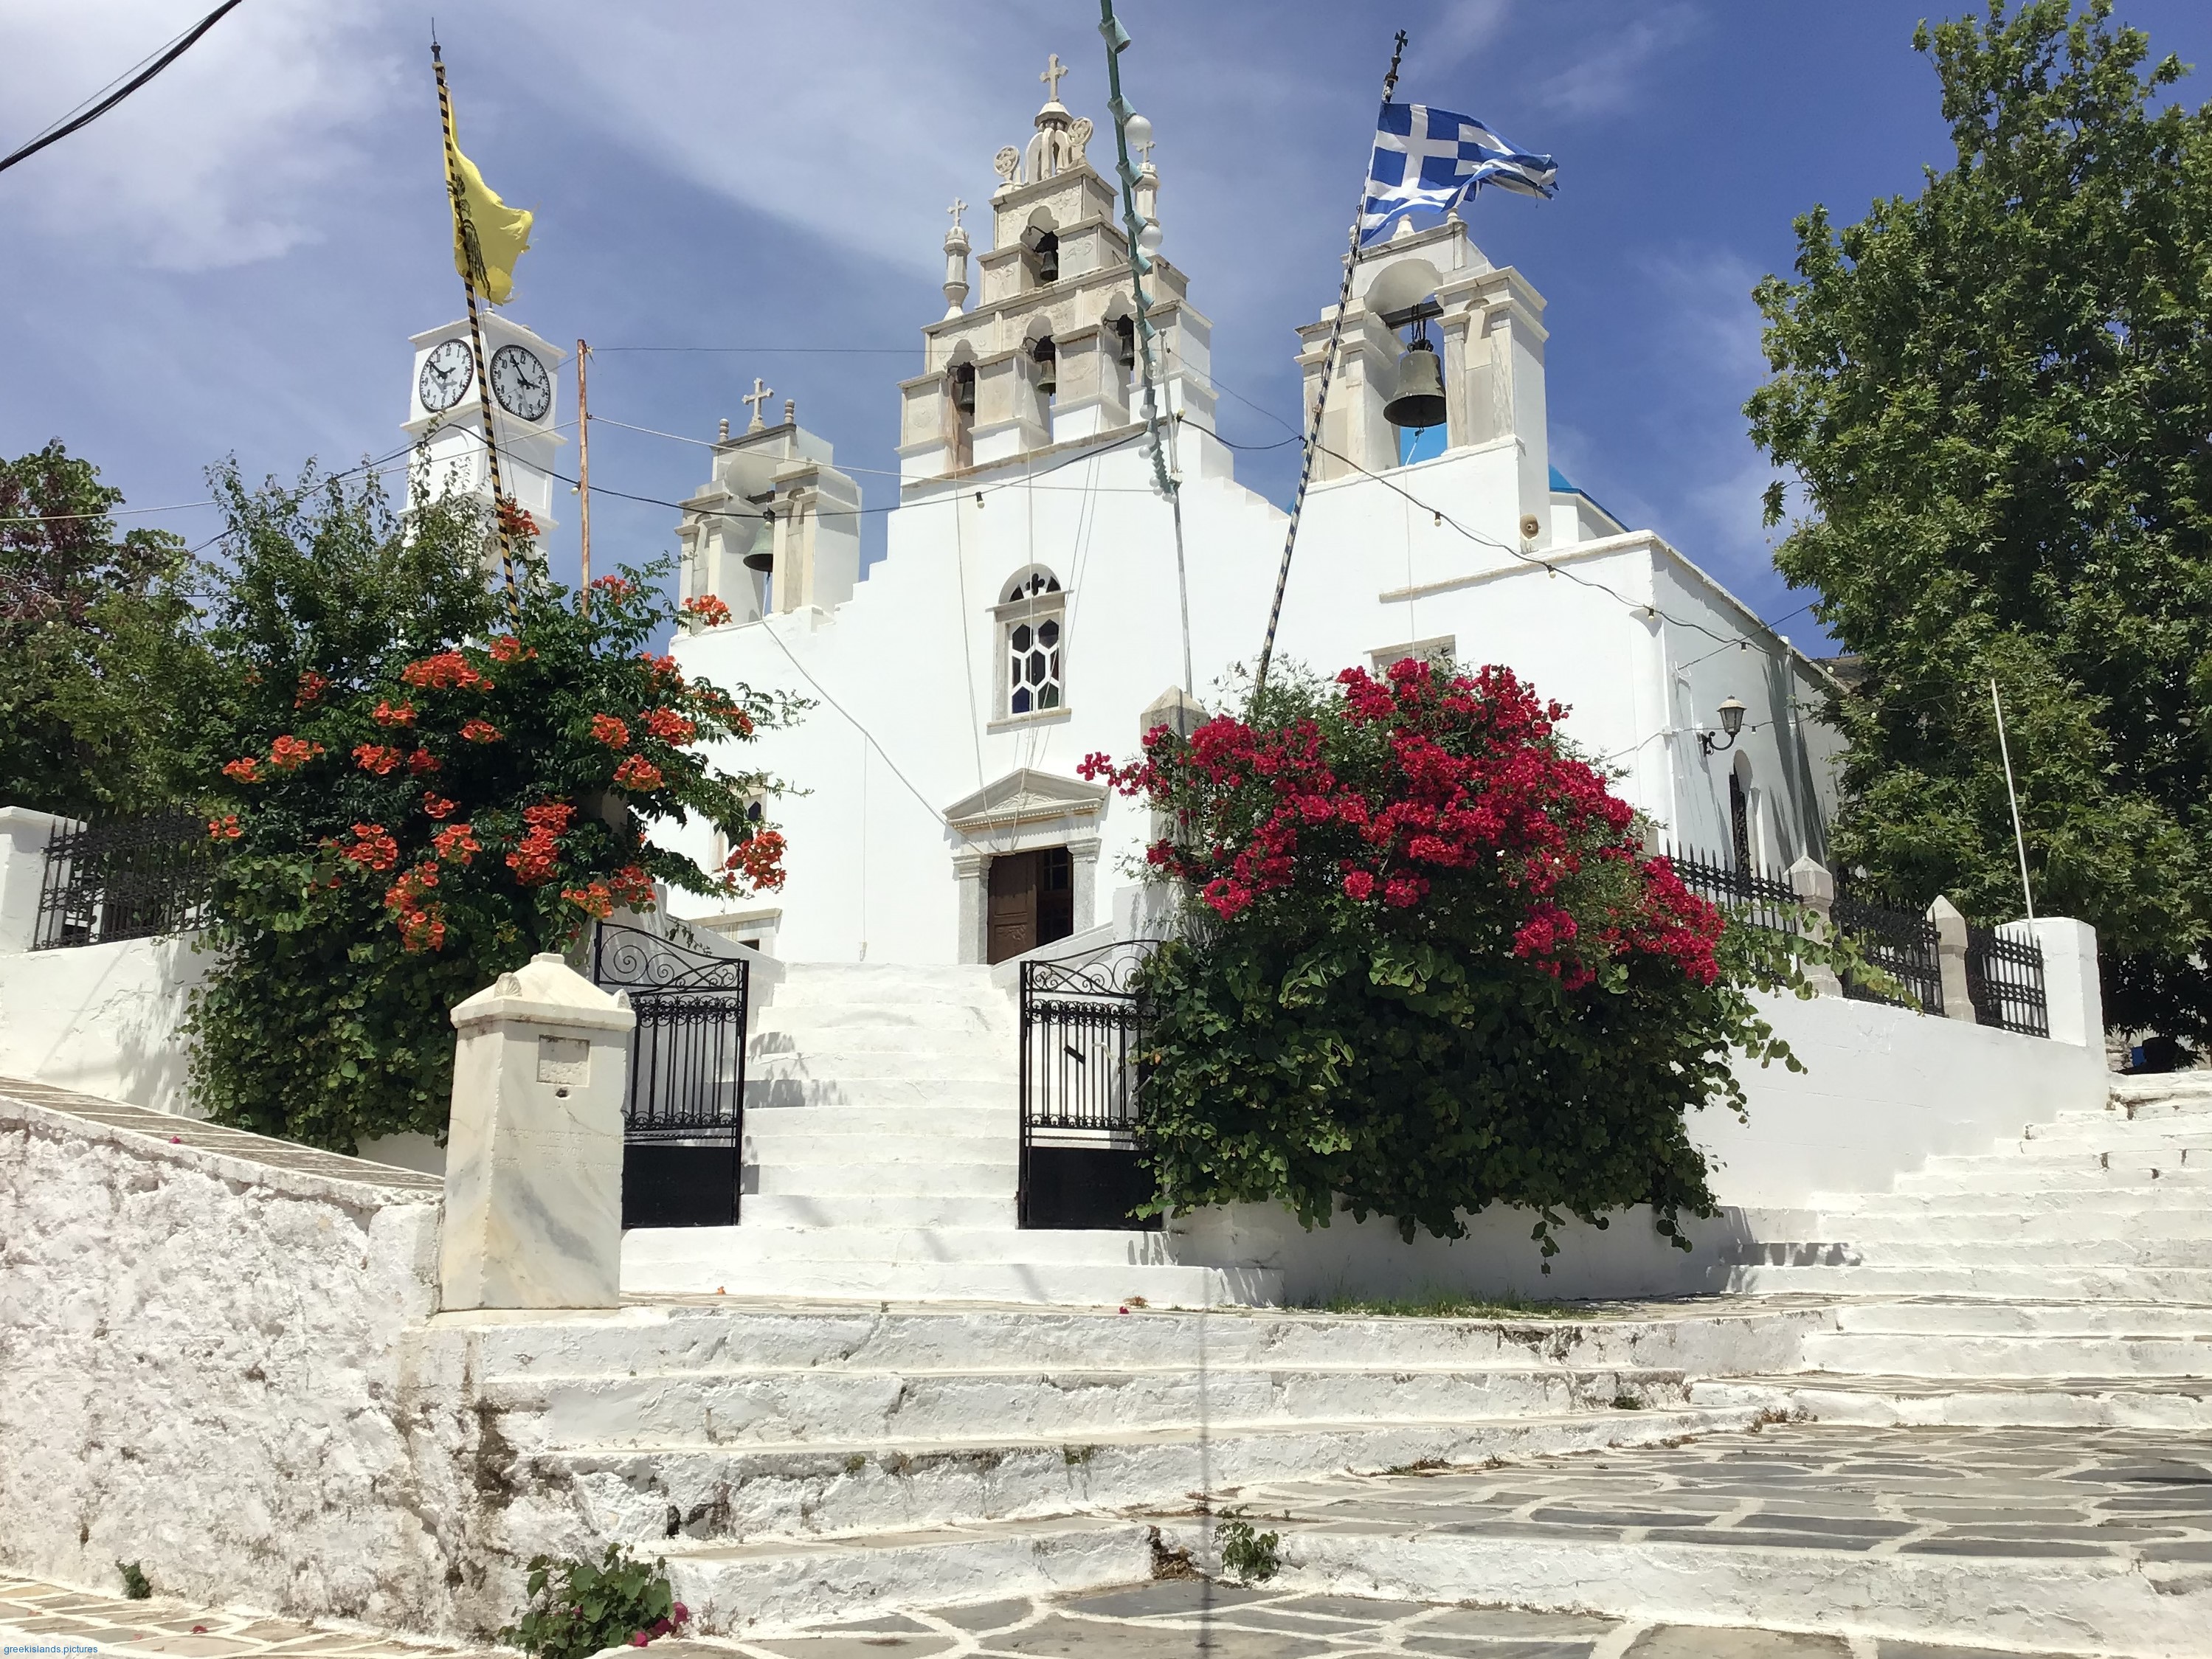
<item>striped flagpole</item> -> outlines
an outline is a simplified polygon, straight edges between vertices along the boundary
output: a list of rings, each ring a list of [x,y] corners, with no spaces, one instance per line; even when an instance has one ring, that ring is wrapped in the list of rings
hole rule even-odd
[[[1317,455],[1326,398],[1340,349],[1344,322],[1349,306],[1366,193],[1364,176],[1358,205],[1352,221],[1339,300],[1321,366],[1319,384],[1303,450],[1301,471],[1289,518],[1286,538],[1255,678],[1255,705],[1264,693],[1304,504]],[[1387,106],[1394,93],[1407,34],[1401,29],[1396,34],[1389,69],[1383,82],[1382,101]]]
[[[439,45],[433,36],[433,56],[452,204],[459,237],[465,256],[464,282],[477,385],[504,580],[511,610],[519,620],[520,612],[505,495],[503,491],[477,295],[477,275],[483,269],[482,257],[467,207],[465,184],[460,171],[450,99]]]

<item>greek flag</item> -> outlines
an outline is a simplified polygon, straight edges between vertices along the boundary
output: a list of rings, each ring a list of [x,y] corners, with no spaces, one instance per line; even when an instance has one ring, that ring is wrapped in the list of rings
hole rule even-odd
[[[1518,151],[1478,120],[1431,106],[1388,103],[1382,106],[1362,212],[1360,240],[1363,246],[1382,236],[1399,217],[1417,210],[1446,212],[1481,185],[1493,185],[1524,194],[1548,198],[1555,195],[1557,167],[1552,156]]]

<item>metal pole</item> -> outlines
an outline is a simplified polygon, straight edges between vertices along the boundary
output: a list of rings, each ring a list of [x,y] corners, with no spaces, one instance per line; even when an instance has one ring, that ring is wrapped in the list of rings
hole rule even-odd
[[[586,366],[589,352],[587,343],[580,337],[577,340],[576,360],[579,441],[579,476],[580,561],[579,601],[580,613],[588,617],[591,575],[591,538],[589,499],[588,422]]]
[[[1338,355],[1345,318],[1349,307],[1366,194],[1364,174],[1360,198],[1351,224],[1340,297],[1322,362],[1319,383],[1304,447],[1301,471],[1289,518],[1285,544],[1255,679],[1255,703],[1264,692],[1303,507],[1318,451],[1325,401]],[[1387,106],[1393,94],[1407,35],[1401,29],[1396,34],[1389,69],[1383,83],[1382,103]]]
[[[439,46],[434,36],[433,56],[448,174],[448,185],[458,236],[463,252],[465,293],[479,403],[504,580],[511,610],[519,617],[519,604],[514,571],[511,539],[503,508],[506,500],[501,480],[477,294],[477,274],[483,270],[482,254],[468,211],[447,82]]]
[[[1170,503],[1174,526],[1185,693],[1195,696],[1188,612],[1187,573],[1179,495],[1179,480],[1170,472],[1161,439],[1152,343],[1153,331],[1147,318],[1151,298],[1141,281],[1152,268],[1152,261],[1137,243],[1146,222],[1137,210],[1133,195],[1136,175],[1130,161],[1126,128],[1132,110],[1121,92],[1117,57],[1131,42],[1115,18],[1111,0],[1101,0],[1102,21],[1098,29],[1107,44],[1109,89],[1109,108],[1115,120],[1118,166],[1135,313],[1133,327],[1141,371],[1145,419],[1150,440],[1157,487]]]
[[[2027,919],[2033,923],[2035,916],[2022,827],[1996,678],[1992,677],[1990,683],[2015,836]]]

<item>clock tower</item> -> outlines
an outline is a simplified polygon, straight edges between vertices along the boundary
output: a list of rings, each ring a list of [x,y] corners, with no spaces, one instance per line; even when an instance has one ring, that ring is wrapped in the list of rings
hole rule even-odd
[[[552,512],[557,450],[565,441],[557,429],[560,374],[568,355],[507,317],[487,312],[481,323],[502,483],[515,502],[536,521],[542,550],[558,523]],[[413,336],[414,360],[408,418],[402,428],[422,448],[422,477],[432,494],[477,493],[489,501],[490,485],[483,440],[482,396],[465,319]]]

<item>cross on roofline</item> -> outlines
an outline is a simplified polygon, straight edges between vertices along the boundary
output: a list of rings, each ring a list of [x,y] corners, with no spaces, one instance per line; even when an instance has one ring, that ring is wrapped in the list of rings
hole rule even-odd
[[[765,429],[761,412],[762,406],[774,393],[757,375],[753,382],[753,391],[742,396],[739,401],[750,406],[751,412],[748,430],[755,431]]]
[[[957,197],[946,210],[951,216],[953,229],[961,228],[960,216],[969,205]]]
[[[1058,102],[1058,81],[1068,72],[1054,52],[1048,55],[1048,69],[1040,74],[1040,80],[1048,85],[1048,101]]]

